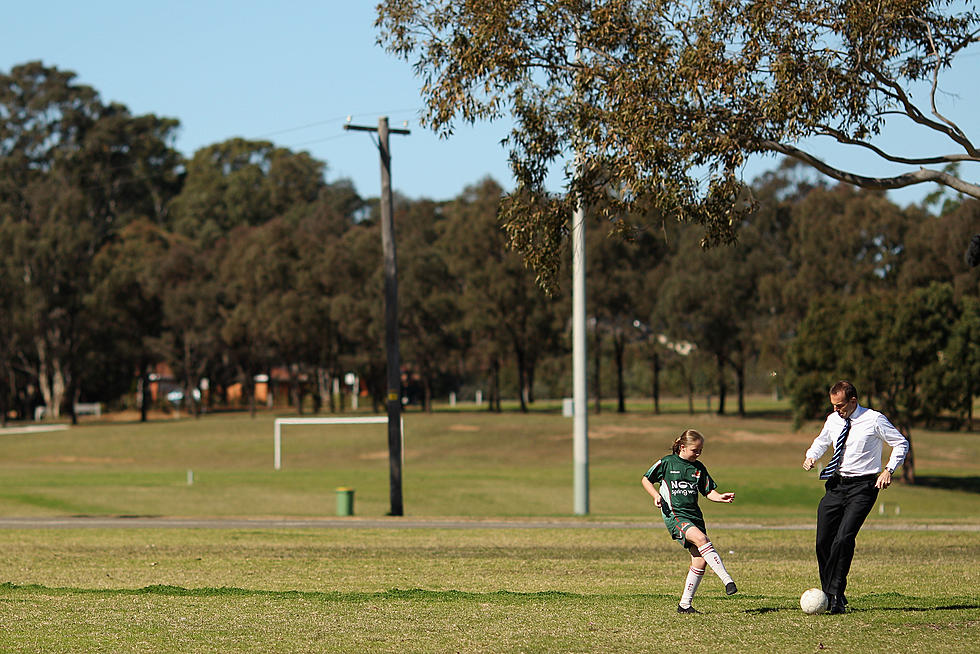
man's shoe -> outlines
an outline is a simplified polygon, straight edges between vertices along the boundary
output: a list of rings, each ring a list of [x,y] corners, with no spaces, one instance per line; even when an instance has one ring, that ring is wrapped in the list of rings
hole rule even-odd
[[[830,601],[828,611],[829,614],[842,614],[846,613],[846,603],[838,596],[830,596]]]
[[[725,587],[725,591],[727,595],[732,595],[737,592],[737,588],[735,582],[728,582]]]
[[[677,608],[677,613],[682,614],[700,614],[700,612],[695,609],[692,605],[686,608],[682,607],[679,604]]]

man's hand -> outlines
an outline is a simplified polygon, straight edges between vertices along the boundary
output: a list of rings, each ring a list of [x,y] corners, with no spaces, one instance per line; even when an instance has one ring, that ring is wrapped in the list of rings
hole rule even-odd
[[[892,482],[892,475],[886,467],[878,477],[876,481],[875,487],[879,489],[884,489],[890,486]]]
[[[812,469],[814,465],[814,461],[811,457],[807,457],[803,462],[802,466],[804,470],[808,470],[807,471]]]

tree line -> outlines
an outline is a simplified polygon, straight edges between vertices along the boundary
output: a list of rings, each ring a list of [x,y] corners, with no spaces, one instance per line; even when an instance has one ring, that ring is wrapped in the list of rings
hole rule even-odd
[[[246,405],[255,410],[254,379],[274,368],[289,372],[292,406],[334,411],[343,409],[332,382],[353,371],[379,407],[385,392],[381,249],[377,200],[361,197],[349,181],[324,182],[325,163],[264,141],[233,139],[205,147],[186,160],[172,146],[177,120],[134,114],[74,81],[74,74],[32,62],[0,75],[0,396],[4,417],[26,418],[39,403],[53,416],[72,414],[77,400],[131,405],[137,389],[147,394],[149,375],[163,362],[175,373],[187,399],[208,379],[210,402],[221,402],[223,389],[241,383]],[[629,397],[647,396],[658,411],[662,394],[686,396],[692,412],[696,396],[711,395],[712,410],[744,412],[748,391],[787,393],[801,419],[826,413],[826,387],[838,377],[849,377],[904,425],[943,420],[972,428],[972,400],[980,391],[978,275],[963,263],[963,250],[978,222],[978,202],[940,192],[928,206],[900,208],[879,192],[825,184],[789,163],[752,183],[758,209],[740,220],[737,244],[703,249],[704,228],[654,213],[630,217],[628,231],[611,235],[618,223],[591,216],[587,241],[591,397],[614,399],[622,412]],[[499,226],[503,188],[485,178],[446,202],[396,196],[402,356],[406,395],[426,409],[439,395],[484,393],[489,410],[500,410],[502,397],[515,398],[526,411],[537,395],[560,397],[570,394],[570,299],[567,284],[547,295]]]

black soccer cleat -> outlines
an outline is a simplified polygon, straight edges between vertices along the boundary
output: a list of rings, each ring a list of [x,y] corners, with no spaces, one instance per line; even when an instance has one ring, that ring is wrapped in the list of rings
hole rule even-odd
[[[725,587],[725,591],[727,595],[733,595],[737,592],[737,588],[735,582],[728,582]]]
[[[692,605],[686,608],[682,607],[679,604],[677,608],[677,613],[682,614],[700,614],[701,612],[696,610]]]

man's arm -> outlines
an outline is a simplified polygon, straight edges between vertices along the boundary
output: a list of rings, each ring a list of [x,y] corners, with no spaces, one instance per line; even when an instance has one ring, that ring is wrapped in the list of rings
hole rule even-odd
[[[880,414],[876,424],[876,431],[879,437],[892,448],[888,461],[876,481],[876,488],[883,489],[889,487],[892,482],[892,476],[895,470],[904,462],[910,447],[908,439],[896,428],[892,424],[885,415]]]
[[[811,470],[816,462],[831,445],[832,439],[827,424],[830,418],[828,418],[821,430],[809,447],[805,454],[805,458],[803,462],[803,470]]]

